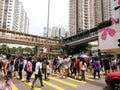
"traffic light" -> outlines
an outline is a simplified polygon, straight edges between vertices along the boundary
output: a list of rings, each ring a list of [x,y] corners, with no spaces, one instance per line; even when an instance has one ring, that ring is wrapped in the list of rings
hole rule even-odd
[[[118,45],[120,48],[120,39],[118,39]]]

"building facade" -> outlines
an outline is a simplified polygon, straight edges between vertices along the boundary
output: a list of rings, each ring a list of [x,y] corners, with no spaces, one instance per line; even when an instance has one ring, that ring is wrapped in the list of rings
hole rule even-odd
[[[51,32],[51,37],[56,37],[60,39],[63,39],[61,38],[65,37],[65,28],[64,28],[61,26],[55,26],[57,27],[52,27]]]
[[[71,37],[73,35],[75,35],[85,30],[88,30],[97,26],[100,22],[105,21],[110,19],[111,15],[111,0],[70,0],[69,3],[69,28]]]
[[[47,31],[47,27],[44,27],[44,31],[43,36],[47,37],[48,36],[49,37],[61,39],[65,37],[65,28],[64,28],[61,26],[55,26],[53,27],[48,30]]]
[[[3,8],[4,2],[3,0],[0,0],[0,28],[1,26],[2,20],[3,14],[2,16],[3,12]]]
[[[26,12],[24,10],[23,6],[21,2],[18,1],[20,0],[3,0],[3,9],[1,21],[1,27],[4,28],[8,29],[9,30],[13,30],[21,32],[28,33],[29,31],[29,22]]]
[[[118,39],[120,39],[120,9],[119,7],[116,11],[115,8],[119,6],[120,6],[119,0],[111,0],[111,11],[112,9],[111,13],[111,17],[112,25],[98,30],[99,41],[98,39],[99,43],[99,49],[100,49],[102,53],[108,54],[117,55],[119,54],[120,56],[120,50],[118,45],[119,43],[118,44]]]

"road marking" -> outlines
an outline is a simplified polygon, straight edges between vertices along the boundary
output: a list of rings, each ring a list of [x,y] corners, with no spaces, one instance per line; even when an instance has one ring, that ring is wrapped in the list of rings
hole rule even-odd
[[[95,80],[85,77],[85,80],[93,81]],[[81,76],[78,77],[81,78]],[[88,76],[87,74],[86,76]]]
[[[85,78],[85,79],[90,81],[94,81],[94,80],[89,78]]]
[[[35,78],[34,74],[33,76],[32,74],[31,78]]]
[[[70,83],[64,81],[56,78],[50,77],[50,79],[54,80],[59,82],[73,87],[77,87],[77,85]]]
[[[45,84],[50,86],[56,89],[57,90],[65,90],[65,89],[58,86],[47,81],[43,81]]]
[[[93,82],[94,80],[94,76],[88,75],[86,75],[87,77],[92,78]],[[100,75],[100,77],[104,79],[105,77],[106,76]],[[96,78],[98,77],[97,75]]]
[[[26,82],[26,79],[24,78],[23,77],[21,81],[27,85],[31,87],[32,86],[32,82]],[[34,86],[34,90],[43,90],[39,87],[38,87]],[[19,78],[19,76],[16,77]]]
[[[85,78],[85,79],[90,81],[94,81],[94,80],[89,78]],[[88,82],[85,83],[84,81],[80,81],[81,83],[86,84]],[[56,74],[54,75],[58,76],[60,75]],[[79,81],[74,79],[73,79],[75,81]],[[78,77],[81,78],[81,76]],[[87,74],[87,76],[88,76],[88,75]],[[70,78],[69,77],[69,79],[70,79]],[[71,78],[71,80],[72,80],[72,79]]]
[[[73,81],[78,82],[83,84],[87,84],[87,82],[83,81],[76,80],[72,78],[67,77],[68,79]]]
[[[49,86],[55,88],[57,90],[65,90],[65,89],[58,86],[47,81],[43,80],[43,84],[44,83]],[[33,74],[31,77],[31,78],[35,78]]]
[[[24,79],[23,77],[21,81],[25,83],[27,85],[31,87],[32,86],[32,82],[28,82],[27,84],[25,77]],[[43,90],[39,87],[38,87],[34,86],[34,90]]]
[[[13,82],[12,84],[12,90],[19,90]]]

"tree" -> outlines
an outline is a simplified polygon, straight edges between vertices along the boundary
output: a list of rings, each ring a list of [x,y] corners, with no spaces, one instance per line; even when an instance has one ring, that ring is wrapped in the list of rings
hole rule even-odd
[[[96,27],[99,29],[109,26],[113,25],[112,24],[111,20],[107,20],[107,21],[102,22]]]
[[[24,51],[30,54],[31,55],[35,54],[34,53],[34,48],[26,47],[25,46]]]
[[[68,54],[78,54],[84,52],[84,53],[88,51],[92,48],[92,45],[87,43],[83,43],[85,44],[81,44],[76,46],[71,46],[73,47],[67,46],[66,48],[68,49],[66,49]]]
[[[15,54],[17,52],[17,48],[15,47],[10,48],[11,50],[10,49],[11,53]]]
[[[55,36],[54,39],[58,39],[58,36]]]
[[[17,52],[17,56],[21,56],[23,53],[23,48],[22,47],[18,47],[17,50],[16,54]]]
[[[6,54],[10,53],[10,48],[5,44],[4,44],[0,46],[0,51],[2,54]]]

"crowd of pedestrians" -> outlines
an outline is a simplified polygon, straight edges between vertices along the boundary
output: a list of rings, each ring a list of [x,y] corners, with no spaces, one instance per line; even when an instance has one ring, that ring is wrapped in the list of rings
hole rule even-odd
[[[19,76],[20,81],[23,77],[23,71],[26,72],[26,82],[32,82],[32,86],[30,87],[34,88],[34,85],[37,79],[39,78],[40,82],[40,87],[44,86],[42,79],[43,80],[49,80],[49,76],[51,75],[55,75],[57,74],[61,78],[73,77],[75,79],[77,79],[85,81],[86,72],[90,71],[90,72],[93,76],[94,79],[96,79],[96,75],[98,75],[98,79],[100,79],[102,74],[106,75],[110,72],[112,71],[113,72],[119,70],[120,70],[120,59],[117,60],[113,57],[105,57],[100,59],[97,57],[88,57],[90,58],[78,57],[76,58],[70,55],[70,56],[59,57],[59,56],[54,57],[50,60],[48,60],[45,56],[41,58],[33,56],[28,56],[26,64],[24,59],[22,56],[16,58],[12,56],[10,54],[6,56],[7,60],[7,61],[3,63],[1,59],[0,62],[0,90],[12,90],[12,77],[16,77]],[[33,81],[31,81],[31,77],[34,73],[34,77],[35,76]],[[88,70],[89,69],[91,70]]]
[[[96,79],[96,75],[97,75],[99,80],[101,78],[101,74],[102,75],[106,76],[108,73],[120,70],[120,60],[119,58],[117,59],[114,57],[105,56],[100,59],[97,57],[88,57],[90,58],[79,57],[75,58],[71,56],[67,56],[63,58],[57,57],[55,57],[52,61],[51,66],[52,64],[52,73],[56,74],[57,72],[61,78],[65,77],[66,78],[68,76],[72,76],[73,78],[73,75],[75,79],[78,79],[80,75],[81,76],[80,80],[85,80],[85,75],[86,73],[84,72],[90,72],[93,76],[94,79]]]

